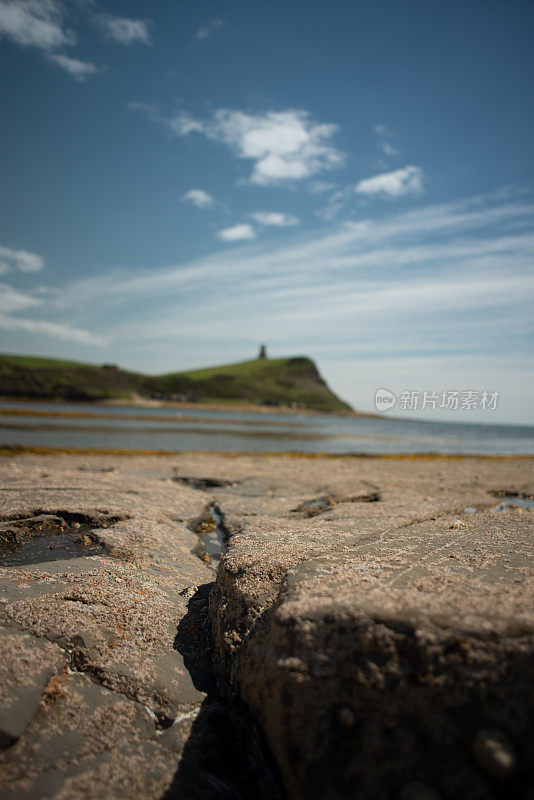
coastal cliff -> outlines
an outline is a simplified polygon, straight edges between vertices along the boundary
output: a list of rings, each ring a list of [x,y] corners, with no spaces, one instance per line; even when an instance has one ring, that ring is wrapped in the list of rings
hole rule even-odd
[[[113,364],[95,365],[46,358],[0,355],[0,397],[15,399],[29,399],[78,402],[93,402],[136,398],[141,401],[156,400],[163,402],[240,403],[259,405],[282,406],[326,412],[351,412],[350,406],[335,395],[326,384],[313,360],[306,357],[296,357],[276,359],[259,359],[204,369],[153,376],[124,370]]]

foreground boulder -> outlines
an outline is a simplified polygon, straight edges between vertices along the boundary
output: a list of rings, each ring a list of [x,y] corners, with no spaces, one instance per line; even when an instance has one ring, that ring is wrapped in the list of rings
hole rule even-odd
[[[269,509],[241,527],[231,541],[209,601],[219,667],[232,691],[244,702],[259,724],[276,759],[288,797],[297,799],[396,798],[400,799],[534,797],[534,604],[532,515],[518,508],[500,512],[481,509],[479,504],[492,505],[489,490],[482,501],[479,485],[456,489],[456,502],[447,510],[404,521],[401,513],[395,524],[376,506],[336,508],[314,525],[286,521]],[[466,514],[462,509],[477,502],[479,507]],[[411,482],[405,475],[407,493]]]

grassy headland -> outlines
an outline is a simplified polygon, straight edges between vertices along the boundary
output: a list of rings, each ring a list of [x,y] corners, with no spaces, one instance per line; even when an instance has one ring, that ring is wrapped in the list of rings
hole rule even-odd
[[[313,361],[306,357],[274,359],[261,359],[197,370],[150,376],[124,370],[115,365],[95,365],[30,356],[0,355],[0,396],[6,398],[95,402],[107,400],[127,400],[134,396],[149,400],[159,400],[164,402],[243,403],[293,407],[328,412],[351,412],[350,407],[336,396],[325,383]]]

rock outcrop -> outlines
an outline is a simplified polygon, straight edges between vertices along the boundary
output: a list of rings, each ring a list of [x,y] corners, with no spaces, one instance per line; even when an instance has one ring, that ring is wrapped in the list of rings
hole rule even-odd
[[[534,673],[534,616],[532,515],[519,508],[496,514],[491,490],[504,475],[517,474],[511,494],[526,490],[521,465],[458,462],[396,463],[374,461],[373,466],[343,461],[329,466],[330,496],[346,496],[349,502],[324,507],[314,520],[288,519],[287,506],[302,490],[302,476],[311,477],[312,468],[299,468],[299,479],[283,480],[279,471],[274,496],[255,499],[253,518],[245,518],[235,498],[221,504],[228,524],[236,526],[209,600],[217,662],[229,689],[246,705],[262,730],[275,757],[289,798],[452,798],[528,797],[533,788],[534,700],[531,690]],[[380,501],[363,505],[356,501],[363,472],[380,488]]]

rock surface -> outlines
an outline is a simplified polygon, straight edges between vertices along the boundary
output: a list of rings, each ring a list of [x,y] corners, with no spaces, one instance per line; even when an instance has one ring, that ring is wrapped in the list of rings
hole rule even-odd
[[[283,462],[263,495],[251,501],[232,496],[220,504],[228,527],[235,530],[209,601],[218,665],[230,687],[250,709],[268,740],[289,798],[474,798],[534,796],[534,700],[532,689],[534,674],[534,559],[532,514],[512,507],[501,513],[491,511],[502,487],[508,495],[532,495],[532,461],[340,459],[329,463]],[[302,519],[303,493],[323,507],[317,515]],[[365,485],[380,497],[372,502],[362,502]],[[324,496],[342,499],[326,506]]]
[[[189,525],[204,512],[209,501],[204,493],[172,481],[172,464],[134,458],[123,472],[105,459],[60,458],[0,460],[0,562],[14,548],[25,546],[33,562],[0,568],[0,795],[4,798],[140,798],[263,797],[244,745],[240,756],[228,767],[214,747],[208,755],[204,750],[208,740],[220,744],[224,736],[238,743],[249,735],[240,729],[240,720],[213,695],[211,675],[197,668],[206,637],[204,627],[208,591],[216,573],[194,554],[200,541]],[[50,533],[50,523],[65,537],[86,541],[88,555],[58,559],[52,534],[48,560],[43,561],[43,550],[26,546]],[[103,551],[93,555],[94,539],[103,545]]]
[[[514,508],[493,512],[501,496],[533,496],[533,459],[303,458],[185,454],[165,457],[20,456],[0,459],[0,554],[13,536],[37,537],[43,517],[53,517],[75,536],[79,525],[105,548],[99,554],[0,568],[1,794],[7,798],[278,797],[278,789],[246,726],[252,722],[288,798],[442,798],[531,797],[534,756],[532,674],[534,644],[532,514]],[[217,574],[197,556],[199,541],[192,528],[211,503],[222,513],[229,542]],[[213,689],[217,682],[244,712],[244,720]]]

